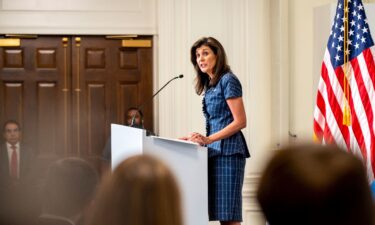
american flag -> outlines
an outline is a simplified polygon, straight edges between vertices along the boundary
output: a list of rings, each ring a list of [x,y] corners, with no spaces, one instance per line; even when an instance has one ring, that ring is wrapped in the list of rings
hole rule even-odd
[[[316,140],[324,144],[329,143],[336,144],[362,159],[367,169],[368,177],[370,182],[374,180],[375,162],[374,158],[375,142],[375,74],[374,43],[371,36],[363,4],[361,0],[339,0],[330,35],[323,59],[314,115],[314,132]]]

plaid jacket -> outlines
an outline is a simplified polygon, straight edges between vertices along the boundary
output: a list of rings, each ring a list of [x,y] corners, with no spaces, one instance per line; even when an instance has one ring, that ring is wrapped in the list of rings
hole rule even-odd
[[[225,73],[215,87],[208,88],[205,92],[202,105],[203,105],[203,111],[206,121],[206,135],[208,136],[219,131],[224,128],[233,121],[233,117],[228,105],[227,106],[226,100],[231,98],[242,97],[242,88],[239,80],[233,73]],[[211,157],[219,155],[227,155],[240,154],[247,158],[250,156],[246,141],[241,131],[239,131],[231,136],[207,145],[208,149],[208,157]]]

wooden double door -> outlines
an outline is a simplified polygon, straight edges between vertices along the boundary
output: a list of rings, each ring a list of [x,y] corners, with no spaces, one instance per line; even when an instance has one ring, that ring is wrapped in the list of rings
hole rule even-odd
[[[124,123],[124,114],[128,107],[140,105],[152,96],[153,81],[152,76],[152,47],[123,47],[120,39],[108,39],[103,36],[41,36],[31,39],[22,39],[19,47],[0,47],[0,123],[10,119],[15,119],[21,124],[24,141],[33,147],[35,152],[39,157],[55,155],[60,156],[99,157],[110,133],[110,123]],[[153,116],[152,103],[143,107],[145,126],[148,130],[153,130]],[[151,36],[143,38],[151,41]]]

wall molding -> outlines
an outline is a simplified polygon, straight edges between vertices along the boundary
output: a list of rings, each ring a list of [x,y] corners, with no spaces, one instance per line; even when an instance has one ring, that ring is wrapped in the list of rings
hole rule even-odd
[[[289,5],[288,0],[275,0],[271,7],[272,16],[271,21],[271,28],[272,32],[271,39],[272,52],[271,57],[272,83],[272,123],[273,127],[272,132],[272,142],[273,148],[280,148],[289,143],[289,84],[290,80],[289,75],[289,27],[288,23],[289,17],[288,9]]]
[[[0,10],[0,33],[5,34],[76,34],[80,35],[87,34],[94,34],[98,35],[107,34],[137,34],[152,35],[156,34],[157,27],[156,12],[156,0],[125,0],[120,2],[112,0],[107,0],[110,2],[105,2],[106,7],[100,7],[104,1],[94,0],[88,2],[84,0],[76,1],[69,5],[65,1],[29,0],[19,0],[15,1],[9,0],[2,0]],[[59,8],[62,4],[65,7]]]
[[[244,181],[243,189],[242,193],[243,197],[243,210],[246,212],[257,213],[261,213],[261,210],[257,202],[257,198],[256,196],[257,192],[257,188],[259,184],[260,174],[258,173],[253,173],[253,174],[245,176]]]

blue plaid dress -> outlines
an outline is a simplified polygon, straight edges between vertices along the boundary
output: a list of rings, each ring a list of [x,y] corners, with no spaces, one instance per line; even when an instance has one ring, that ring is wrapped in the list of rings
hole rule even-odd
[[[245,139],[240,131],[229,137],[218,141],[208,145],[208,186],[209,219],[212,221],[216,220],[223,221],[242,221],[242,190],[244,175],[244,171],[246,160],[250,156]],[[242,88],[240,82],[234,74],[230,73],[225,73],[216,86],[208,88],[205,92],[203,100],[203,110],[206,120],[206,130],[208,136],[221,130],[233,121],[233,116],[225,100],[242,96]]]

